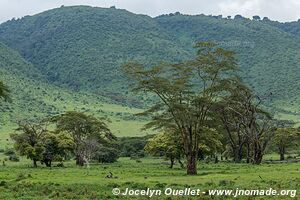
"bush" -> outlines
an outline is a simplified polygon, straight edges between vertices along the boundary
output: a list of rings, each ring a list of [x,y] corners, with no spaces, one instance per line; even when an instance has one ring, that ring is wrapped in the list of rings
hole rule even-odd
[[[13,148],[8,148],[10,149],[6,149],[4,152],[4,155],[8,156],[15,155],[15,152]]]
[[[8,183],[7,182],[3,180],[0,182],[0,186],[4,186]]]
[[[20,160],[18,156],[14,154],[13,155],[9,155],[9,159],[10,161],[19,162]]]
[[[147,142],[152,136],[146,136],[144,137],[124,137],[119,139],[119,149],[121,153],[120,154],[121,157],[133,157],[131,156],[138,157],[143,157],[145,156],[144,149]]]
[[[58,163],[56,166],[59,167],[64,167],[64,166],[63,162]]]
[[[98,150],[99,151],[95,153],[95,155],[94,159],[101,163],[112,163],[116,161],[119,157],[119,153],[117,149],[110,147],[102,147],[102,148]]]
[[[16,181],[18,181],[26,179],[28,177],[22,172],[21,172],[17,174]]]

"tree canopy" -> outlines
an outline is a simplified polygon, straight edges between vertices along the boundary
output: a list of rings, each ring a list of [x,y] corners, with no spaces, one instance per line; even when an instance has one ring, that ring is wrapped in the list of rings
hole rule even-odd
[[[196,44],[197,51],[197,55],[195,59],[180,63],[172,64],[164,63],[160,65],[156,65],[149,69],[144,68],[142,65],[135,63],[129,63],[124,66],[124,70],[132,79],[135,85],[135,90],[152,93],[157,96],[160,100],[153,106],[144,113],[152,117],[152,122],[149,123],[147,127],[174,129],[174,133],[179,135],[183,140],[183,144],[187,161],[187,173],[192,175],[197,173],[196,167],[196,163],[199,145],[201,142],[201,137],[205,134],[204,129],[209,126],[209,122],[213,116],[212,107],[226,91],[230,86],[235,78],[235,72],[237,69],[237,64],[234,56],[234,52],[217,47],[216,44],[209,42],[200,42]]]

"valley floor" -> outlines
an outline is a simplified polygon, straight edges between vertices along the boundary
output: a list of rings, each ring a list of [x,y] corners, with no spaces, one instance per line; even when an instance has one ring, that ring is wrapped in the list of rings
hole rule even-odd
[[[113,188],[119,188],[122,193],[126,188],[133,189],[150,189],[164,190],[165,188],[182,189],[190,187],[204,191],[211,189],[261,189],[266,190],[272,188],[278,190],[288,189],[295,190],[300,188],[300,163],[276,164],[264,164],[257,166],[246,164],[220,163],[216,164],[210,163],[198,163],[198,176],[189,176],[185,175],[185,170],[176,165],[174,169],[169,169],[167,161],[161,159],[151,158],[144,158],[137,161],[129,158],[120,158],[117,163],[109,164],[100,164],[91,165],[89,171],[86,167],[80,168],[75,166],[73,161],[65,163],[65,168],[55,167],[51,169],[41,166],[36,169],[31,167],[30,161],[24,158],[19,162],[13,162],[7,161],[4,166],[0,165],[0,199],[31,199],[39,200],[50,199],[141,199],[141,196],[115,196],[111,193]],[[196,198],[187,197],[181,198],[173,197],[171,198],[164,195],[152,197],[151,199],[218,199],[217,196],[212,197],[202,194]],[[265,196],[256,199],[291,199],[290,196],[279,196],[275,197]],[[253,199],[253,196],[241,196],[234,199]],[[111,171],[114,178],[106,178],[106,175]],[[300,198],[298,193],[294,199]],[[233,199],[230,195],[227,199]],[[0,156],[2,161],[4,156]]]

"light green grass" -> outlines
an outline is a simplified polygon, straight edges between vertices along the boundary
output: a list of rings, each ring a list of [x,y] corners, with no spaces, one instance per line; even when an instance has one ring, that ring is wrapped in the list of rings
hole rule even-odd
[[[85,167],[81,168],[74,166],[74,162],[70,162],[66,163],[66,168],[62,168],[54,167],[50,169],[40,166],[36,169],[32,168],[30,162],[24,158],[20,163],[6,162],[6,166],[0,166],[0,182],[5,181],[0,188],[0,199],[104,199],[119,199],[111,194],[111,190],[116,187],[122,190],[126,188],[139,189],[144,189],[148,187],[155,189],[163,189],[167,187],[178,188],[193,187],[201,190],[226,188],[227,189],[268,189],[271,187],[274,189],[299,189],[300,181],[300,163],[286,164],[263,164],[259,166],[247,164],[240,164],[226,163],[212,164],[198,163],[198,176],[187,176],[185,170],[181,169],[176,164],[175,169],[169,169],[166,161],[159,159],[147,158],[141,159],[141,162],[137,162],[128,158],[120,158],[117,163],[109,164],[100,164],[91,165],[88,175]],[[108,172],[112,172],[116,178],[110,179],[105,178]],[[201,196],[201,199],[211,199],[211,197]],[[253,198],[239,197],[238,199],[251,199]],[[158,199],[167,199],[165,196]],[[282,200],[288,197],[281,197]],[[271,199],[266,197],[261,199]],[[133,199],[132,197],[126,199]],[[135,199],[141,199],[140,197]]]

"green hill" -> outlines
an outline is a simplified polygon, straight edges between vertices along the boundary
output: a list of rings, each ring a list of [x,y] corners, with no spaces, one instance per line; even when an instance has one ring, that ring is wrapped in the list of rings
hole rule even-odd
[[[89,94],[84,92],[76,92],[49,84],[44,78],[33,66],[33,65],[24,60],[19,54],[0,43],[0,79],[5,82],[11,91],[11,102],[1,102],[0,113],[0,148],[7,144],[8,134],[13,132],[13,130],[17,122],[23,120],[32,120],[41,119],[67,111],[74,110],[85,112],[96,116],[107,117],[112,120],[109,125],[113,132],[119,136],[138,136],[146,134],[141,132],[140,129],[145,122],[134,117],[133,114],[141,111],[140,110],[110,103],[106,98],[98,95]]]
[[[47,78],[50,82],[76,90],[81,89],[87,90],[91,88],[94,93],[98,93],[114,97],[119,90],[126,91],[127,89],[122,78],[122,73],[119,67],[122,63],[133,59],[148,63],[152,63],[169,58],[176,59],[178,52],[177,48],[167,34],[165,34],[153,19],[147,16],[141,15],[136,15],[124,10],[95,8],[87,7],[65,7],[48,11],[32,17],[24,17],[22,20],[10,21],[1,25],[0,30],[0,36],[2,41],[12,48],[18,50],[24,58],[35,65]]]
[[[193,57],[194,53],[192,46],[195,41],[204,40],[216,41],[223,47],[235,50],[241,66],[241,76],[249,83],[261,97],[272,93],[266,105],[279,112],[278,117],[299,120],[300,87],[298,83],[300,79],[299,65],[300,61],[300,39],[297,35],[300,26],[298,22],[282,24],[277,22],[263,20],[257,21],[244,18],[226,19],[220,17],[200,15],[183,15],[179,13],[164,15],[154,18],[148,16],[134,14],[124,10],[112,8],[94,8],[86,6],[75,6],[73,7],[63,7],[51,10],[32,16],[27,16],[20,19],[14,19],[0,25],[0,41],[21,54],[23,63],[27,63],[28,67],[21,68],[19,72],[14,74],[14,66],[8,65],[1,66],[2,73],[7,73],[6,80],[17,80],[13,87],[20,91],[24,86],[33,93],[43,95],[45,90],[49,97],[48,104],[41,109],[37,102],[43,104],[48,97],[40,99],[40,95],[33,101],[26,92],[19,99],[33,105],[25,105],[26,109],[33,109],[32,113],[47,113],[51,114],[62,111],[57,104],[53,105],[54,99],[51,97],[63,98],[65,105],[76,105],[82,103],[84,98],[81,94],[91,95],[86,102],[112,102],[128,106],[140,107],[146,101],[144,97],[135,98],[129,93],[127,83],[120,69],[123,63],[130,60],[135,60],[148,65],[157,63],[163,60],[178,61]],[[77,95],[78,102],[72,103],[73,95]],[[24,85],[16,84],[19,79],[24,80]]]

